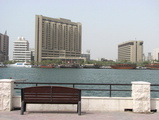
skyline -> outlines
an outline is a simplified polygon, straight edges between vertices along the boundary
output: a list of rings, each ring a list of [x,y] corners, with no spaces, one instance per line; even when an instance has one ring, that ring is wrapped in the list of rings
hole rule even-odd
[[[67,0],[67,3],[63,0],[45,0],[47,1],[36,0],[32,1],[30,0],[24,1],[26,0],[0,0],[0,13],[1,17],[0,22],[0,33],[4,34],[6,30],[9,37],[9,52],[10,60],[13,53],[13,42],[19,37],[23,37],[30,42],[30,48],[34,48],[35,44],[35,15],[42,15],[47,16],[53,18],[62,18],[69,19],[75,22],[80,22],[82,25],[82,51],[84,54],[88,50],[90,50],[92,60],[93,59],[104,58],[108,59],[117,60],[117,54],[118,44],[126,41],[133,40],[142,40],[144,43],[144,53],[147,57],[148,52],[152,52],[154,48],[159,48],[159,18],[158,14],[159,8],[159,0],[98,0],[100,1],[92,0],[81,0],[79,1]]]

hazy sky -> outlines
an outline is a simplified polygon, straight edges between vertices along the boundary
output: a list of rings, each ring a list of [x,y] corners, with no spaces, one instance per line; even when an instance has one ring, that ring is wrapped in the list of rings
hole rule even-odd
[[[10,39],[10,58],[12,58],[13,50],[13,42],[20,36],[22,36],[29,41],[31,48],[34,48],[35,28],[35,15],[41,15],[50,17],[55,18],[64,18],[69,19],[74,22],[82,22],[82,52],[86,53],[86,50],[90,50],[92,59],[104,58],[116,60],[117,58],[117,50],[118,44],[126,41],[133,40],[144,40],[144,52],[147,56],[148,52],[152,52],[154,48],[159,48],[159,0],[0,0],[0,33],[4,34],[6,29]]]

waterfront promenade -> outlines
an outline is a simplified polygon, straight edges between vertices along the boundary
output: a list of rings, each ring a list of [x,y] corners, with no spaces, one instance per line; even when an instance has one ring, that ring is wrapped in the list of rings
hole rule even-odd
[[[20,115],[20,111],[18,110],[14,110],[16,111],[4,112],[0,112],[0,120],[158,120],[159,118],[159,113],[150,113],[144,114],[129,112],[83,112],[81,116],[80,117],[77,113],[71,112],[72,113],[60,112],[61,113],[53,112],[26,112],[25,115]]]

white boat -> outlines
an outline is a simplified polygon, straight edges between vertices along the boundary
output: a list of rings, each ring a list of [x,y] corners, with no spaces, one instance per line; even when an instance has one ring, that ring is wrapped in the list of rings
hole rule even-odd
[[[14,64],[8,64],[7,67],[22,67],[31,68],[33,66],[29,64],[31,63],[22,62],[18,62]]]
[[[1,68],[6,67],[8,67],[2,63],[4,62],[0,62],[0,67],[3,67]]]

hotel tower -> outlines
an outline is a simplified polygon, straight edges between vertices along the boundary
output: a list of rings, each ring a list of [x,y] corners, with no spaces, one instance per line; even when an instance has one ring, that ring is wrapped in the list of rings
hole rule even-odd
[[[124,60],[135,63],[138,62],[142,62],[143,60],[143,41],[127,41],[129,42],[125,42],[118,45],[118,61],[126,61]]]
[[[82,27],[81,23],[76,23],[71,21],[71,20],[60,18],[57,19],[55,18],[46,17],[41,15],[36,15],[35,26],[35,60],[36,62],[40,62],[43,60],[66,59],[69,60],[75,60],[80,59],[81,53],[81,35]]]

